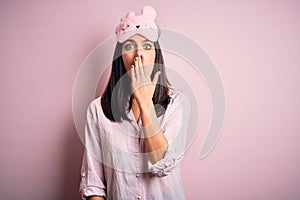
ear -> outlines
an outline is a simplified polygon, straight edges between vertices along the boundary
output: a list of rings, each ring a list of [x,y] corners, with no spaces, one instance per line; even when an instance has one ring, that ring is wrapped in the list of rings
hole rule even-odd
[[[132,11],[128,13],[127,17],[130,16],[135,16],[135,12],[132,12]]]
[[[146,6],[144,6],[142,10],[142,12],[143,16],[144,16],[153,20],[155,20],[155,19],[157,15],[157,14],[154,8],[148,5]]]
[[[135,13],[133,12],[129,12],[123,16],[120,20],[121,21],[123,21],[130,16],[135,16]]]

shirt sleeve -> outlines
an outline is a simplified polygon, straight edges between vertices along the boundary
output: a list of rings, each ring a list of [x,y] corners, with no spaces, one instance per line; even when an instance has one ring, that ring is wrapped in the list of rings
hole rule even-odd
[[[102,196],[106,197],[106,183],[103,168],[101,148],[100,141],[99,129],[99,125],[97,117],[97,108],[95,102],[91,102],[88,107],[87,112],[87,119],[85,124],[84,141],[84,147],[85,145],[83,156],[81,170],[81,180],[79,190],[82,199],[85,200],[89,196],[95,195]]]
[[[158,177],[162,177],[168,175],[178,164],[184,156],[185,149],[186,143],[186,139],[188,124],[190,113],[190,107],[187,98],[183,94],[177,93],[172,102],[171,105],[169,104],[167,109],[165,115],[166,120],[162,128],[161,128],[164,134],[168,141],[168,146],[162,159],[153,164],[149,160],[148,163],[149,172],[150,171]]]

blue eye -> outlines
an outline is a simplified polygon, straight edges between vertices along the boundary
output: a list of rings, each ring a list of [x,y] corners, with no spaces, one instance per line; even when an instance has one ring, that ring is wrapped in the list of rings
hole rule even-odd
[[[144,47],[146,50],[150,50],[151,49],[151,45],[149,44],[145,44]]]
[[[132,50],[134,47],[134,45],[132,44],[127,44],[126,46],[125,44],[125,49],[128,50]]]

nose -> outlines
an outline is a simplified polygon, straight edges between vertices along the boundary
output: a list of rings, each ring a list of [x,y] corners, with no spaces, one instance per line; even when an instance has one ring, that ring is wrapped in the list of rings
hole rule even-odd
[[[135,54],[135,56],[139,56],[138,57],[142,55],[142,49],[138,48],[137,47]]]

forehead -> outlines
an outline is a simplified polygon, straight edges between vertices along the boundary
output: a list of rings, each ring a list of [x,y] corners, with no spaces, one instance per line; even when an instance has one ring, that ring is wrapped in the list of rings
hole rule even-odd
[[[145,41],[150,42],[152,42],[145,37],[139,34],[136,34],[132,36],[127,39],[127,40],[123,43],[131,41],[132,42],[147,42]]]

